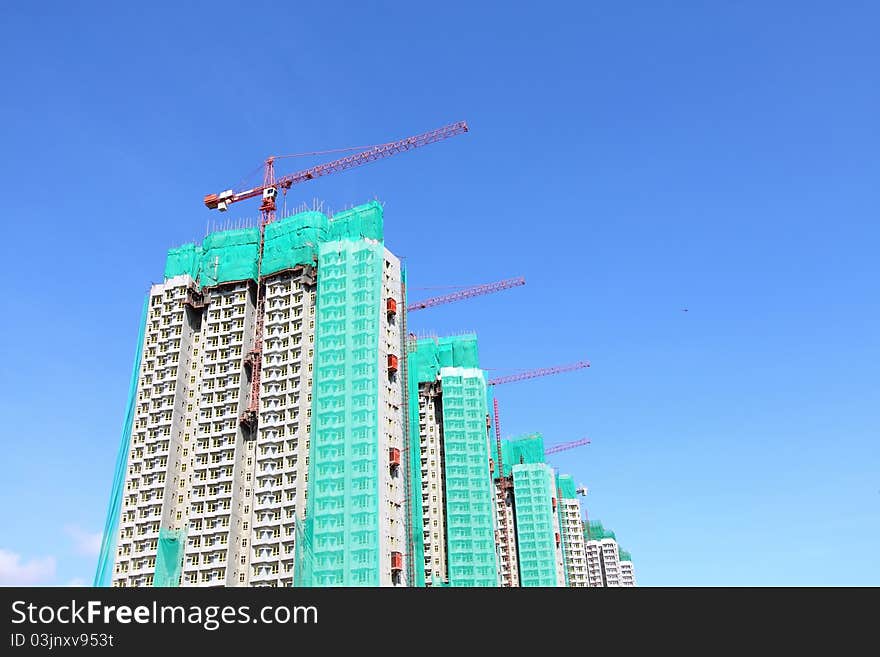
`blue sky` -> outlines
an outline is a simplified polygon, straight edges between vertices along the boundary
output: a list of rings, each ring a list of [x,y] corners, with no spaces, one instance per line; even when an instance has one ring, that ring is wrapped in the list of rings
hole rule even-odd
[[[114,3],[5,3],[0,10],[0,68],[7,92],[1,105],[3,205],[0,389],[4,466],[0,497],[0,582],[59,584],[91,580],[113,472],[143,294],[161,278],[166,249],[202,236],[213,215],[200,204],[204,194],[234,186],[268,155],[382,142],[465,118],[470,134],[301,187],[292,201],[320,198],[336,209],[377,197],[385,203],[386,243],[408,263],[412,288],[464,285],[524,274],[524,288],[415,314],[410,322],[418,331],[477,331],[483,365],[498,373],[589,358],[592,369],[499,388],[505,434],[542,430],[548,445],[589,435],[593,445],[551,459],[589,487],[588,513],[616,531],[643,585],[880,585],[880,519],[878,241],[880,10],[874,2],[697,2],[447,3],[162,3],[124,7]],[[232,218],[257,216],[253,202],[228,214]]]

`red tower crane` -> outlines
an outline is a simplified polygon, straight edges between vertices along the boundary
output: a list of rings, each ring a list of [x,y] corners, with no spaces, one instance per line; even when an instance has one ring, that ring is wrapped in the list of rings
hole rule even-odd
[[[499,385],[509,383],[571,371],[579,369],[588,368],[591,366],[589,361],[581,361],[571,364],[545,368],[536,369],[505,376],[495,378],[488,381],[488,385]]]
[[[204,197],[204,203],[210,209],[226,211],[230,204],[261,196],[262,201],[259,209],[261,213],[259,258],[258,262],[262,262],[265,226],[275,220],[277,194],[279,188],[285,192],[293,186],[307,181],[360,166],[467,132],[468,125],[462,121],[418,135],[392,142],[373,146],[362,152],[347,156],[276,179],[274,168],[275,156],[268,157],[265,162],[263,185],[239,191],[230,189],[217,194],[209,194]],[[254,344],[245,359],[251,370],[251,389],[248,407],[240,418],[240,423],[252,429],[256,427],[260,393],[260,381],[264,304],[264,290],[259,278],[256,293],[256,318]]]
[[[230,204],[259,196],[263,199],[260,209],[262,213],[274,213],[278,188],[289,190],[292,186],[320,177],[347,170],[467,132],[468,128],[466,122],[461,121],[431,131],[403,139],[373,146],[362,152],[347,156],[275,179],[274,172],[274,162],[278,156],[269,156],[265,162],[265,172],[263,185],[240,191],[230,189],[217,194],[209,194],[204,197],[204,204],[210,209],[226,211]]]
[[[562,452],[585,445],[591,444],[591,440],[586,438],[576,440],[549,447],[544,451],[544,455],[547,456]]]
[[[411,312],[474,297],[497,292],[520,286],[525,285],[525,277],[513,278],[466,288],[462,290],[444,295],[414,302],[407,306],[407,311]]]

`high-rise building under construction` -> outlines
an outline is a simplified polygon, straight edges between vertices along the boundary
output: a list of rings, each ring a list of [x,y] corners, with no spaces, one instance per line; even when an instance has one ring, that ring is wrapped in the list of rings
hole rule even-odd
[[[460,122],[275,178],[273,157],[266,158],[263,185],[204,196],[206,207],[223,212],[237,202],[261,197],[259,228],[213,231],[199,244],[188,244],[168,252],[163,282],[152,286],[144,307],[127,409],[95,584],[124,586],[582,586],[592,581],[577,495],[570,477],[559,476],[544,460],[543,439],[537,434],[502,442],[492,386],[590,366],[588,362],[528,371],[489,380],[479,364],[474,334],[417,340],[407,332],[406,276],[397,258],[383,246],[383,210],[376,201],[329,217],[314,210],[276,220],[276,197],[299,184],[468,132],[467,124]],[[473,287],[417,303],[414,310],[525,284],[521,277]],[[589,443],[584,439],[552,447],[548,454]],[[491,441],[490,399],[495,411],[495,442]],[[621,562],[622,582],[633,575]]]
[[[435,339],[429,338],[410,343],[408,356],[410,435],[412,439],[410,458],[410,497],[412,504],[413,577],[415,586],[499,586],[489,450],[489,425],[487,411],[487,383],[485,372],[479,367],[476,335],[468,334]]]
[[[605,528],[601,522],[595,521],[585,524],[584,531],[585,547],[587,556],[589,587],[634,587],[636,584],[631,555],[619,547],[615,533]]]
[[[403,476],[402,339],[400,316],[404,310],[400,261],[382,245],[382,207],[375,202],[329,217],[317,212],[301,213],[266,226],[210,233],[201,245],[191,244],[169,251],[163,283],[152,286],[146,304],[121,453],[96,582],[121,586],[178,585],[185,586],[291,585],[294,577],[297,533],[306,534],[314,568],[307,574],[321,584],[405,585],[401,561],[406,549]]]

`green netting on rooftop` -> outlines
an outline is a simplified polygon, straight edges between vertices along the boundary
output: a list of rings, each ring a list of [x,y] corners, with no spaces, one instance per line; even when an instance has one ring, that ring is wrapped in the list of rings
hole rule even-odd
[[[558,585],[557,574],[556,544],[554,514],[552,500],[555,496],[554,477],[552,469],[544,463],[514,464],[512,468],[514,490],[516,529],[520,586],[547,586],[554,587]]]
[[[256,228],[241,229],[220,231],[209,234],[202,243],[202,253],[200,261],[200,285],[211,286],[223,283],[249,279],[256,280],[258,276],[258,268],[260,237],[260,230]]]
[[[627,561],[631,562],[632,560],[631,554],[627,551],[623,550],[622,548],[618,548],[619,560],[622,561]]]
[[[153,587],[178,587],[180,583],[180,577],[182,572],[186,542],[186,531],[182,529],[174,530],[160,527],[153,583]]]
[[[570,475],[557,475],[557,487],[562,499],[577,500],[576,487],[573,477]]]
[[[419,382],[435,381],[442,367],[479,368],[477,338],[475,334],[462,335],[420,339],[416,343],[415,351],[411,352],[408,364],[409,376]]]
[[[338,240],[347,239],[356,241],[365,238],[383,242],[383,210],[381,204],[376,200],[333,215],[330,219],[328,240]]]
[[[263,256],[261,268],[261,275],[265,276],[300,265],[313,264],[317,261],[319,244],[327,240],[330,221],[324,214],[314,211],[308,211],[275,221],[265,227]]]
[[[384,255],[381,244],[343,240],[320,244],[317,298],[317,328],[315,345],[308,502],[303,540],[297,542],[297,561],[306,561],[296,568],[303,576],[296,586],[378,586],[382,563],[379,551],[379,440],[378,401],[379,365],[376,356],[379,340],[381,289]]]
[[[194,280],[198,279],[200,263],[202,254],[202,248],[200,244],[188,243],[176,248],[170,249],[167,254],[164,276],[166,280],[180,275],[187,274]]]
[[[482,370],[475,368],[443,367],[440,371],[442,389],[447,541],[448,579],[450,587],[498,586],[493,513],[493,487],[488,466],[489,459],[485,417],[486,401],[486,380]]]
[[[513,438],[502,442],[503,475],[508,477],[511,472],[511,466],[517,464],[529,464],[544,463],[544,449],[543,438],[540,433],[535,433]]]
[[[149,294],[143,303],[136,348],[120,442],[115,465],[113,483],[104,527],[96,572],[93,582],[94,587],[110,587],[115,558],[118,524],[124,490],[131,435],[134,418],[139,375],[143,350],[144,334],[147,318],[149,303]]]
[[[605,538],[611,538],[616,540],[616,536],[614,532],[606,529],[600,521],[590,521],[584,528],[584,535],[586,540],[601,540]]]

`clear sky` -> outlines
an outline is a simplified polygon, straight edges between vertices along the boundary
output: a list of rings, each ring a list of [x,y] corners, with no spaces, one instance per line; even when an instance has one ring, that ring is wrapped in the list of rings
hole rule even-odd
[[[3,473],[0,490],[0,583],[91,582],[113,474],[143,296],[162,276],[166,249],[203,236],[213,214],[202,206],[202,195],[235,186],[268,155],[383,142],[465,119],[472,131],[449,141],[302,186],[290,200],[322,199],[335,209],[377,197],[385,203],[386,242],[409,266],[412,297],[435,294],[434,288],[525,275],[527,287],[412,315],[417,331],[477,331],[482,363],[495,374],[589,358],[592,369],[499,388],[504,434],[542,431],[548,444],[589,436],[593,445],[553,457],[552,463],[589,486],[588,513],[615,530],[643,585],[880,585],[880,420],[878,273],[878,182],[880,178],[880,10],[874,2],[457,2],[438,3],[96,3],[3,3],[0,14],[3,227],[0,392]],[[225,216],[255,218],[258,204],[244,203]],[[279,163],[281,173],[313,161]]]

